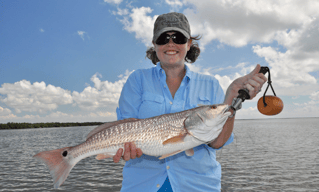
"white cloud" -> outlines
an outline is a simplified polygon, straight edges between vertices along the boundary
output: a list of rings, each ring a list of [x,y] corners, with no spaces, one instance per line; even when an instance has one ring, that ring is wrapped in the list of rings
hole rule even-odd
[[[0,123],[15,122],[28,122],[32,123],[41,122],[105,122],[112,121],[116,120],[116,113],[114,112],[104,112],[100,111],[87,113],[80,114],[76,113],[74,114],[64,113],[60,111],[56,111],[44,116],[34,115],[25,115],[20,117],[15,115],[11,114],[4,116],[0,116]]]
[[[245,75],[251,72],[256,66],[252,65],[246,66],[246,63],[240,63],[237,65],[233,67],[234,66],[228,66],[224,68],[215,69],[207,68],[203,68],[200,64],[195,63],[191,64],[187,64],[187,65],[191,71],[192,71],[203,74],[213,76],[218,80],[221,86],[225,93],[230,84],[236,79]],[[232,69],[233,68],[239,69],[239,72],[236,72],[233,74],[226,75],[222,76],[218,74],[217,73],[221,71],[226,70]]]
[[[87,32],[83,31],[77,31],[77,33],[81,38],[84,42],[85,38],[85,37],[89,38],[89,35],[88,37]]]
[[[293,111],[297,114],[304,116],[310,116],[314,117],[315,116],[319,116],[319,91],[315,92],[313,92],[309,97],[311,100],[307,102],[301,103],[293,102],[294,107]]]
[[[31,85],[30,81],[24,80],[19,81],[13,84],[7,83],[2,84],[0,88],[0,94],[7,96],[0,99],[0,101],[4,103],[9,107],[14,108],[17,114],[23,111],[32,112],[38,112],[42,113],[48,111],[56,109],[59,105],[63,105],[72,103],[73,101],[70,91],[62,89],[62,88],[51,85],[46,85],[43,81],[39,83],[40,82],[35,82]]]
[[[183,6],[183,3],[179,0],[165,0],[166,3],[171,6]]]
[[[140,40],[147,46],[153,45],[152,44],[153,30],[155,19],[156,21],[157,15],[156,15],[152,17],[147,15],[153,11],[151,8],[147,7],[142,7],[140,8],[132,8],[131,13],[127,16],[126,16],[120,21],[124,24],[124,29],[131,33],[135,33],[135,38]]]
[[[17,117],[16,115],[12,114],[7,114],[9,115],[1,116],[0,117],[0,123],[14,122]]]
[[[0,94],[3,95],[0,100],[9,107],[15,110],[15,113],[27,114],[23,116],[17,116],[11,112],[11,109],[0,107],[0,121],[23,121],[42,122],[46,120],[66,121],[84,121],[83,118],[87,121],[91,121],[90,119],[99,119],[100,122],[104,118],[111,120],[114,120],[116,116],[115,111],[122,88],[131,72],[127,71],[123,75],[119,75],[119,80],[115,82],[101,81],[102,75],[97,73],[90,78],[94,85],[93,87],[89,85],[80,93],[76,91],[71,92],[52,85],[46,85],[45,82],[36,82],[32,84],[26,80],[22,80],[13,84],[5,83],[0,87]],[[72,114],[56,111],[60,105],[69,105],[79,112],[75,107],[78,106],[83,114]],[[33,115],[27,113],[39,113],[44,114],[45,112],[50,113],[45,116]],[[90,115],[87,114],[88,111],[95,111],[89,113]]]
[[[179,9],[183,6],[183,2],[182,2],[179,0],[165,0],[166,3],[171,6],[171,10],[169,11],[174,11],[178,12]]]
[[[45,33],[45,30],[41,28],[38,30],[43,33],[44,31]]]
[[[314,101],[319,101],[319,91],[315,92],[314,92],[310,95],[310,99],[312,99]]]
[[[112,11],[112,14],[115,15],[124,16],[129,14],[129,10],[127,9],[120,9],[118,6],[117,11]]]
[[[99,79],[103,76],[98,73],[97,73],[91,77],[91,81],[94,83],[94,87],[89,86],[84,89],[81,93],[74,91],[72,94],[74,100],[79,107],[86,110],[95,110],[98,108],[108,108],[111,110],[115,110],[115,108],[118,102],[122,88],[128,77],[131,72],[127,71],[126,71],[125,75],[120,75],[119,78],[121,79],[113,83],[108,81],[102,81]]]
[[[184,11],[190,22],[192,31],[195,34],[202,34],[203,36],[201,42],[203,47],[207,44],[216,39],[223,43],[233,46],[238,47],[246,45],[249,43],[259,42],[268,43],[272,42],[282,32],[284,32],[288,29],[297,29],[311,22],[314,17],[318,16],[318,11],[319,1],[313,1],[284,0],[280,1],[272,0],[267,1],[249,0],[238,0],[216,1],[205,0],[201,1],[193,0],[185,0],[183,2],[192,4],[192,7],[185,10]]]
[[[119,5],[123,0],[104,0],[104,2],[109,3],[111,3]]]
[[[315,85],[317,82],[316,78],[309,73],[311,72],[319,70],[319,57],[316,55],[319,53],[311,55],[307,58],[302,59],[298,59],[294,58],[300,53],[298,50],[288,50],[284,53],[278,51],[271,47],[262,47],[257,45],[253,47],[253,51],[259,56],[265,58],[271,68],[271,75],[274,81],[278,83],[282,87],[290,87],[302,85],[306,84],[310,84]],[[317,59],[313,57],[318,57]]]
[[[6,116],[11,114],[11,110],[7,108],[2,108],[0,105],[0,116]]]

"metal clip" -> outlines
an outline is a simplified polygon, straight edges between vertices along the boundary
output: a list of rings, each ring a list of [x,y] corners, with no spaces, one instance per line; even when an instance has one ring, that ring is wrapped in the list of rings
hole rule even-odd
[[[234,110],[234,113],[230,116],[228,117],[230,118],[234,117],[236,113],[236,111],[242,108],[242,99],[240,98],[234,98],[232,102],[232,105],[229,107]]]

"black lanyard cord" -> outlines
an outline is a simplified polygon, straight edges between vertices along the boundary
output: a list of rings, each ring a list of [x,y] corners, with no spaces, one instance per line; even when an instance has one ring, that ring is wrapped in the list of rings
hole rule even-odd
[[[268,91],[269,86],[270,86],[273,92],[274,96],[276,96],[276,94],[271,83],[272,83],[271,78],[270,71],[268,67],[267,66],[268,78],[268,83],[267,81],[268,85],[264,93],[263,98],[264,107],[268,106],[267,105],[267,103],[265,101],[266,92]]]

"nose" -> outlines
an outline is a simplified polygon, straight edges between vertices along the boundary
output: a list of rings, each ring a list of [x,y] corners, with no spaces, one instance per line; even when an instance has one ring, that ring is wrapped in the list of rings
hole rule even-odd
[[[174,45],[175,44],[172,39],[173,38],[170,38],[168,44],[169,45]]]

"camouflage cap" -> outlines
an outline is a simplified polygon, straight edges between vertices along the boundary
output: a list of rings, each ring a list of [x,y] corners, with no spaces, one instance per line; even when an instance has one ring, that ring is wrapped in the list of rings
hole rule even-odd
[[[155,42],[160,35],[165,32],[170,31],[176,31],[180,32],[186,37],[189,39],[190,37],[190,26],[188,21],[185,15],[181,13],[173,12],[165,14],[163,14],[158,16],[154,24],[153,37],[153,41]]]

